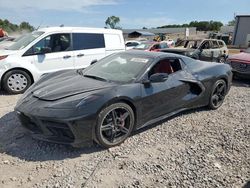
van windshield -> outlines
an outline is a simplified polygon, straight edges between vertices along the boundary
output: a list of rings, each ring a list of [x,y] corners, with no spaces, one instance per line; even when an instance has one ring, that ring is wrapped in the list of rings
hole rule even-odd
[[[37,31],[27,34],[19,40],[9,47],[5,49],[9,50],[20,50],[27,46],[29,44],[44,33],[45,32],[40,32]]]

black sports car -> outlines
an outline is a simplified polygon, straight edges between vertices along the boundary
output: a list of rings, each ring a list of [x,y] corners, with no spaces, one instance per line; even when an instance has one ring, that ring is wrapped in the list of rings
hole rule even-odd
[[[208,106],[212,109],[216,109],[221,106],[226,95],[230,88],[232,76],[231,67],[225,64],[210,63],[194,60],[188,57],[172,54],[156,52],[128,51],[111,55],[103,59],[83,70],[69,70],[57,72],[44,76],[26,91],[17,103],[15,109],[21,121],[23,126],[30,130],[33,136],[38,139],[60,143],[65,143],[77,147],[95,142],[104,147],[111,147],[120,144],[130,135],[132,131],[143,127],[168,117],[184,110],[204,106]]]

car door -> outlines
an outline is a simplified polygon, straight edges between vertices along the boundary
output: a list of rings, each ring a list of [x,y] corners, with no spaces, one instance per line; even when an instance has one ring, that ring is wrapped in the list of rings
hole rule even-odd
[[[24,55],[25,56],[30,58],[32,64],[34,64],[36,69],[42,74],[56,71],[66,69],[73,69],[74,67],[74,62],[70,44],[71,44],[70,34],[68,33],[62,33],[58,34],[54,34],[46,36],[30,48]]]
[[[105,57],[105,46],[104,35],[100,33],[82,33],[78,32],[80,33],[73,33],[72,35],[73,39],[74,61],[74,66],[76,69],[79,68],[84,68],[90,65],[92,61],[101,59],[101,58]]]
[[[184,70],[183,71],[183,66],[181,62],[178,58],[173,58],[171,59],[165,59],[161,60],[150,70],[148,74],[149,76],[156,73],[168,73],[169,75],[167,80],[163,82],[152,83],[148,86],[142,85],[142,105],[141,103],[142,108],[143,120],[146,122],[151,119],[156,118],[179,109],[185,106],[186,102],[184,98],[189,92],[189,86],[186,82],[180,81],[187,76],[188,73]],[[169,64],[162,68],[157,68],[161,63]]]
[[[211,41],[212,45],[211,49],[212,53],[212,58],[213,56],[212,61],[218,61],[221,55],[221,53],[218,42],[217,40],[213,40]]]
[[[211,45],[210,41],[207,40],[203,42],[200,47],[200,54],[199,59],[205,61],[211,61],[213,58],[213,54],[211,49],[212,43]]]

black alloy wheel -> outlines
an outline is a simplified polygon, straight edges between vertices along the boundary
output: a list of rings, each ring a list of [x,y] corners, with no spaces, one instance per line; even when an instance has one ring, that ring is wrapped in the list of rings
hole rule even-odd
[[[96,128],[96,138],[98,143],[102,146],[106,148],[112,147],[120,144],[126,140],[126,139],[131,133],[133,129],[135,120],[134,119],[134,113],[131,107],[125,103],[116,103],[109,106],[103,110],[99,113],[98,120]]]
[[[227,86],[225,81],[221,79],[216,81],[213,87],[212,92],[210,97],[209,106],[212,109],[216,109],[220,107],[222,105],[227,92]]]

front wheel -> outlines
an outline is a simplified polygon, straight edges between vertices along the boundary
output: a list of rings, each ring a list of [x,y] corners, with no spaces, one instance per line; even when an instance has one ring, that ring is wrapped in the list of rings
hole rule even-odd
[[[32,84],[31,77],[25,71],[19,70],[11,70],[4,75],[3,80],[3,86],[5,90],[6,91],[11,94],[18,94],[22,93],[28,89],[29,86],[30,88],[31,82]]]
[[[219,80],[217,80],[213,86],[211,95],[209,100],[209,104],[208,106],[212,109],[216,109],[220,107],[222,105],[227,92],[227,86],[225,81],[221,79]]]
[[[116,103],[109,106],[104,109],[99,113],[95,132],[96,134],[96,138],[99,145],[106,148],[112,147],[118,145],[119,145],[126,140],[126,139],[131,133],[133,129],[135,121],[133,109],[128,105],[124,103]]]

